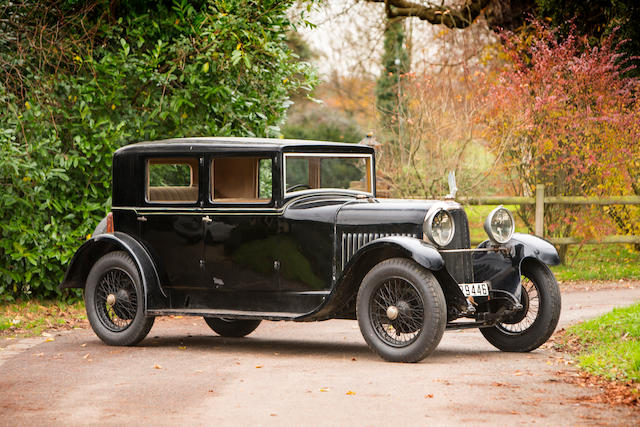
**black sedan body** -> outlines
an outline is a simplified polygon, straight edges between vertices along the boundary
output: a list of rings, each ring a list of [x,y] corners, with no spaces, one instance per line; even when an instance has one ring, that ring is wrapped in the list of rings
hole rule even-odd
[[[556,282],[546,266],[559,262],[554,246],[538,237],[510,232],[506,241],[488,240],[475,249],[470,248],[469,225],[463,208],[455,201],[381,199],[376,197],[374,150],[359,144],[245,138],[194,138],[132,144],[115,152],[113,160],[113,196],[108,230],[100,230],[79,248],[60,287],[84,287],[88,314],[95,331],[107,344],[130,345],[145,337],[156,315],[203,315],[212,328],[223,335],[241,336],[252,331],[261,320],[317,321],[335,318],[358,319],[367,343],[385,359],[395,361],[418,361],[435,348],[445,328],[481,327],[491,343],[504,350],[528,351],[542,344],[555,327],[561,304]],[[503,207],[493,223],[509,223]],[[533,284],[531,293],[522,281]]]

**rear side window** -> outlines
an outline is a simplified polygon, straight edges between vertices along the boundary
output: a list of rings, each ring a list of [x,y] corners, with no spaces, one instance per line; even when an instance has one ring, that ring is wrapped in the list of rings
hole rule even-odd
[[[211,200],[220,203],[268,203],[272,197],[272,159],[256,157],[224,157],[213,159],[211,165]]]
[[[198,198],[198,158],[187,158],[185,159],[149,159],[147,162],[147,200],[150,202],[197,202]]]

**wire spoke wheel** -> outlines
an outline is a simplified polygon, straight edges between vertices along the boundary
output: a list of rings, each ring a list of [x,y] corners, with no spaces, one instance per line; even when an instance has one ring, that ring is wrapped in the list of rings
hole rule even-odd
[[[373,294],[370,301],[370,310],[371,322],[378,337],[387,344],[396,347],[406,347],[415,341],[422,330],[425,319],[423,300],[417,288],[410,282],[402,278],[393,277],[386,280],[380,284]]]
[[[137,296],[135,286],[133,280],[127,272],[118,268],[114,268],[107,271],[98,282],[95,293],[95,308],[101,323],[109,330],[115,332],[120,332],[126,330],[134,320],[138,307]]]
[[[515,321],[499,323],[498,327],[506,333],[518,334],[528,329],[534,324],[540,313],[540,294],[537,284],[528,278],[523,276],[521,284],[522,290],[521,302],[523,306],[522,312],[517,315]]]
[[[557,326],[561,308],[561,299],[559,287],[555,278],[547,266],[536,261],[528,260],[521,265],[521,294],[520,301],[522,309],[503,318],[499,323],[492,327],[479,328],[482,334],[490,343],[500,350],[514,352],[526,352],[534,350],[546,342]]]

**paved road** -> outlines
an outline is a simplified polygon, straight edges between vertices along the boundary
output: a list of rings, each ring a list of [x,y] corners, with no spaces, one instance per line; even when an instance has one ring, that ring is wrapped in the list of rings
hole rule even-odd
[[[106,347],[88,330],[74,330],[54,337],[2,342],[0,354],[0,425],[187,425],[451,425],[455,424],[622,425],[637,425],[640,419],[639,409],[583,403],[581,397],[597,392],[566,383],[555,373],[568,369],[556,353],[544,348],[528,354],[501,353],[490,346],[477,331],[448,332],[433,356],[418,364],[395,364],[383,362],[369,351],[354,321],[331,321],[312,324],[265,322],[249,338],[227,339],[215,336],[200,318],[158,319],[147,340],[135,348]],[[591,291],[574,290],[563,293],[562,326],[640,299],[640,285],[634,287]]]

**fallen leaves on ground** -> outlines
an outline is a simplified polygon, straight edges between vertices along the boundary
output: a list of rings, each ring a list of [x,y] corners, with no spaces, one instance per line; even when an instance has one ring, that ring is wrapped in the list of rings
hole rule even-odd
[[[615,405],[619,405],[640,406],[640,384],[629,381],[627,382],[621,382],[610,380],[582,371],[578,372],[559,371],[555,373],[565,382],[585,388],[596,389],[599,393],[592,395],[581,396],[581,397],[574,399],[578,402],[603,403]]]
[[[45,330],[53,332],[78,328],[86,328],[88,325],[84,308],[82,304],[65,304],[53,302],[25,301],[27,302],[6,303],[0,304],[0,337],[8,337],[13,336],[17,337],[36,336],[40,334]]]

